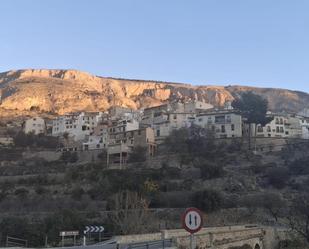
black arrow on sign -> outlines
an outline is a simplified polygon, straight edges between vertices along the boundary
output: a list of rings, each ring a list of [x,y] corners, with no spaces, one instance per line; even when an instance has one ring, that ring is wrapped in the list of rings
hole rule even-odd
[[[195,226],[197,226],[197,216],[194,216],[195,222]]]
[[[192,222],[192,218],[190,213],[189,218],[189,223],[191,226]]]

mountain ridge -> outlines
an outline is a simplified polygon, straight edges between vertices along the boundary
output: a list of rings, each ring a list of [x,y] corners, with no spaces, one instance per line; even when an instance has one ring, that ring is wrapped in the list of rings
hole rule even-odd
[[[270,110],[279,112],[280,111],[297,112],[309,106],[309,94],[305,92],[276,88],[268,88],[233,85],[224,86],[204,85],[193,85],[186,83],[168,82],[152,80],[131,79],[127,79],[112,77],[96,76],[89,73],[73,69],[23,69],[19,70],[13,70],[0,73],[0,95],[1,99],[0,106],[1,110],[15,110],[22,114],[23,111],[36,110],[61,114],[74,111],[104,111],[113,105],[118,105],[128,107],[134,109],[143,108],[157,105],[171,101],[181,101],[198,100],[208,102],[216,106],[222,106],[227,101],[231,101],[245,91],[251,91],[264,97],[269,101]]]

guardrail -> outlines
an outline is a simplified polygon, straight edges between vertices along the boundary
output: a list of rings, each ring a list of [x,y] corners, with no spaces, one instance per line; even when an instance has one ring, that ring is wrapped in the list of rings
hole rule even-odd
[[[146,242],[132,243],[128,245],[127,246],[125,249],[144,249],[142,248],[149,249],[164,249],[172,246],[173,244],[173,240],[171,239],[163,239],[165,240],[161,240]]]

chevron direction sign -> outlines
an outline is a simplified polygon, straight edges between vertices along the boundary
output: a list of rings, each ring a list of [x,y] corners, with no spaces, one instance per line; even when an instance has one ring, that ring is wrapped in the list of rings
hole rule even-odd
[[[104,231],[104,227],[102,226],[97,226],[91,225],[89,226],[85,226],[84,234],[91,233],[102,233]]]

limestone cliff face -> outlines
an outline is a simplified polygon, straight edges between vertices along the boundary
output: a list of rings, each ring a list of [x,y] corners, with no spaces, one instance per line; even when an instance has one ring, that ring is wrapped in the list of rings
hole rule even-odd
[[[45,112],[51,112],[61,114],[74,111],[84,111],[106,110],[112,105],[117,105],[129,107],[134,109],[158,105],[170,101],[179,100],[183,101],[188,100],[201,100],[211,103],[216,106],[221,106],[228,100],[232,100],[243,91],[252,91],[263,96],[268,99],[272,110],[278,111],[282,110],[297,111],[309,106],[309,94],[305,93],[279,89],[272,89],[234,86],[227,87],[209,86],[195,86],[187,84],[182,84],[163,82],[119,79],[99,77],[83,72],[75,70],[43,70],[19,70],[0,73],[0,94],[1,98],[0,109],[5,110],[14,110],[21,113],[31,110],[39,110]]]

